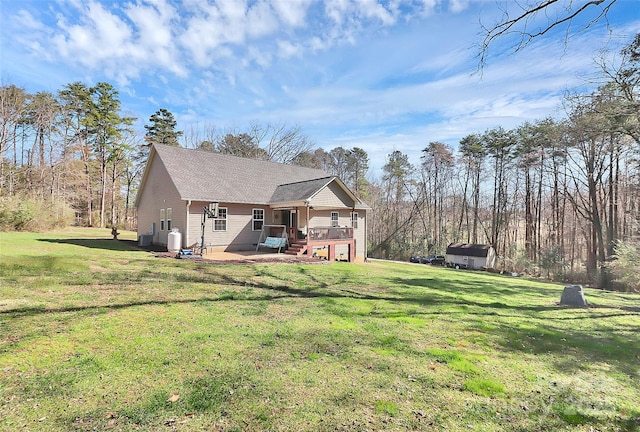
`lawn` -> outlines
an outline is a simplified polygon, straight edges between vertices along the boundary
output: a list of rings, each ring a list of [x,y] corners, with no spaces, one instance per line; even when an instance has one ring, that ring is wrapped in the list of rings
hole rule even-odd
[[[0,430],[58,431],[77,430],[337,431],[417,430],[476,431],[640,431],[640,296],[585,289],[590,308],[558,307],[561,285],[511,277],[421,265],[380,262],[367,263],[218,265],[159,257],[135,247],[135,242],[109,240],[109,230],[79,229],[45,233],[0,233]],[[120,237],[134,239],[132,232]]]

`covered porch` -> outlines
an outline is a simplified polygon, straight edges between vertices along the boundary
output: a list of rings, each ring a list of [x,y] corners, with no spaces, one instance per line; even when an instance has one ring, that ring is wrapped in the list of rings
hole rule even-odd
[[[273,223],[278,223],[286,226],[289,246],[285,253],[300,256],[304,255],[324,257],[331,261],[338,258],[352,262],[358,257],[366,258],[366,225],[357,229],[360,221],[358,210],[366,215],[366,209],[358,198],[336,177],[280,185],[272,198],[270,205],[273,216]]]

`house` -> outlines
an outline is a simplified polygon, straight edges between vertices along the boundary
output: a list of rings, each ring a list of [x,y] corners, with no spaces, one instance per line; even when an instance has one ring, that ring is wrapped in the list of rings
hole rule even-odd
[[[497,257],[494,249],[491,245],[458,243],[452,243],[447,247],[446,254],[446,262],[448,266],[458,268],[481,269],[495,267]]]
[[[184,248],[197,244],[224,251],[255,250],[267,236],[287,237],[289,246],[287,253],[313,255],[322,250],[328,253],[329,260],[339,256],[348,256],[350,261],[364,260],[366,256],[367,206],[350,191],[340,179],[321,170],[164,145],[154,145],[151,149],[136,200],[139,240],[159,245],[167,245],[173,228],[180,232],[180,246]]]

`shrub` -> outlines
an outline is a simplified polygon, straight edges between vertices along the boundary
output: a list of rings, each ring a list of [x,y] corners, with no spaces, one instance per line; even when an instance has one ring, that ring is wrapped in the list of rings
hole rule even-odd
[[[614,284],[611,286],[618,288],[622,285],[626,291],[635,292],[640,292],[640,280],[637,275],[640,267],[640,254],[635,244],[627,242],[619,241],[615,246],[615,253],[614,260],[607,264],[607,269],[613,273]]]
[[[555,275],[563,275],[567,269],[568,265],[559,246],[554,246],[540,250],[539,264],[541,268],[545,270],[547,274],[547,278],[551,278],[552,273]]]
[[[0,198],[0,231],[44,231],[69,225],[73,219],[73,211],[65,203],[49,200],[19,196],[8,197]]]

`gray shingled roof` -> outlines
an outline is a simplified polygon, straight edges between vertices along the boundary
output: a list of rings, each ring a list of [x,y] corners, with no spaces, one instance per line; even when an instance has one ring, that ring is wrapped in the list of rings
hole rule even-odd
[[[160,145],[153,145],[157,156],[163,163],[183,200],[204,201],[215,201],[231,203],[268,204],[278,189],[283,196],[304,195],[308,188],[296,190],[288,185],[307,181],[309,188],[321,183],[320,188],[332,180],[330,175],[321,170],[225,155],[199,150]]]
[[[311,197],[322,188],[332,181],[335,177],[324,177],[322,178],[287,184],[279,185],[271,198],[270,203],[285,203],[305,201]]]
[[[468,256],[479,257],[487,257],[491,248],[491,245],[481,244],[452,243],[451,243],[447,248],[446,253],[450,255]]]

